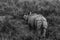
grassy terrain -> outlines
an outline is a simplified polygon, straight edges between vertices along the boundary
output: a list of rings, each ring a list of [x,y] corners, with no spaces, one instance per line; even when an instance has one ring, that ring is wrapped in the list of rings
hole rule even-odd
[[[19,2],[19,0],[0,0],[0,16],[10,15],[11,16],[7,16],[5,20],[4,18],[4,21],[0,21],[0,39],[5,40],[3,39],[7,40],[5,39],[10,40],[59,40],[60,38],[60,1],[54,1],[50,2],[46,1],[39,1],[38,5],[37,3],[36,5],[36,1],[30,2],[26,1],[22,2]],[[46,38],[40,38],[41,36],[39,32],[40,31],[29,30],[30,28],[26,21],[23,19],[23,15],[26,14],[27,14],[31,11],[33,13],[42,14],[45,18],[46,16],[46,18],[48,22],[48,26],[46,36]],[[9,17],[12,16],[12,18]],[[3,20],[3,17],[2,18]],[[2,22],[3,22],[3,23],[2,24]]]

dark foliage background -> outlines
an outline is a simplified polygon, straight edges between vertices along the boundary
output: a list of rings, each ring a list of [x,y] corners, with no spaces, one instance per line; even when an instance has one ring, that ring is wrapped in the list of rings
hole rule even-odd
[[[51,1],[53,2],[46,1],[42,0],[44,1],[39,1],[39,3],[35,2],[37,1],[28,2],[30,1],[19,2],[19,0],[0,0],[0,16],[11,15],[6,17],[9,17],[6,19],[3,20],[5,21],[1,21],[0,24],[0,39],[5,40],[3,39],[7,40],[5,39],[10,40],[59,40],[60,38],[60,1],[56,0],[58,1]],[[48,22],[48,27],[46,35],[46,38],[45,39],[41,39],[39,38],[41,35],[40,36],[39,31],[34,33],[34,31],[32,30],[28,30],[30,29],[28,24],[26,24],[26,22],[23,18],[24,13],[25,14],[28,14],[30,11],[34,13],[34,12],[38,14],[41,14],[46,17],[46,18]],[[10,16],[14,16],[13,17],[11,20]],[[3,18],[2,17],[2,19],[3,19]],[[2,22],[3,22],[3,23],[2,24]],[[37,36],[37,34],[38,34],[38,35]]]

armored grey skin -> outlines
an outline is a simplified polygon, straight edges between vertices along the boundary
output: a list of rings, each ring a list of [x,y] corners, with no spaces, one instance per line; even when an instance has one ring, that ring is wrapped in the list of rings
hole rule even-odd
[[[47,26],[48,28],[48,24],[46,18],[40,14],[38,14],[34,13],[36,14],[24,15],[24,19],[29,21],[27,21],[29,25],[30,23],[33,28],[35,24],[36,28],[37,26],[37,30],[41,29],[41,26],[42,24],[43,26],[42,27],[44,27],[43,31],[44,29],[44,31],[43,35],[41,35],[45,37]]]

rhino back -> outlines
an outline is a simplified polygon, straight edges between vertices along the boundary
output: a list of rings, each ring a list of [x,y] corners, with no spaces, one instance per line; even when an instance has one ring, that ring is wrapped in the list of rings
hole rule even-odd
[[[40,15],[35,15],[37,14],[33,15],[32,15],[28,17],[28,23],[31,24],[32,27],[35,23],[33,22],[35,22],[35,18]]]

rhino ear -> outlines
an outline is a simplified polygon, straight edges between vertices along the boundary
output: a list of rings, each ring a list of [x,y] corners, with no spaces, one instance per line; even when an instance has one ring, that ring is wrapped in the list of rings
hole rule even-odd
[[[33,14],[32,13],[31,11],[29,15]]]
[[[26,15],[24,15],[23,17],[25,20]]]

